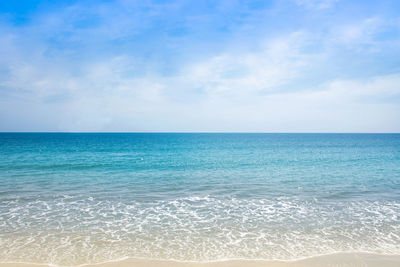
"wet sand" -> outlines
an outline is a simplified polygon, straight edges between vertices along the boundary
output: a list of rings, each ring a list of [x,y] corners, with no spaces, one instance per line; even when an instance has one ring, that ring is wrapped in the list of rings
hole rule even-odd
[[[400,267],[400,255],[382,255],[363,253],[339,253],[336,254],[314,257],[296,261],[290,261],[286,262],[282,261],[240,260],[232,260],[213,262],[184,262],[170,261],[148,260],[144,260],[130,259],[112,262],[90,265],[82,265],[88,267]],[[50,266],[48,265],[22,264],[24,263],[0,263],[0,267],[31,267]]]

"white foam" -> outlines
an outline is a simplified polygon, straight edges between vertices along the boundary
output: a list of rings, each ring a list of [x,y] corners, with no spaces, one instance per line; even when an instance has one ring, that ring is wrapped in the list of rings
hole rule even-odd
[[[222,199],[209,196],[195,196],[170,200],[146,202],[133,201],[119,202],[101,199],[92,196],[84,198],[60,196],[49,200],[43,199],[22,202],[8,201],[0,201],[0,262],[10,262],[30,259],[30,262],[75,265],[108,261],[126,257],[143,258],[206,261],[235,258],[275,260],[293,260],[316,255],[347,251],[362,251],[374,253],[400,254],[400,203],[395,201],[353,201],[333,204],[316,200],[301,200],[293,198],[267,199]]]

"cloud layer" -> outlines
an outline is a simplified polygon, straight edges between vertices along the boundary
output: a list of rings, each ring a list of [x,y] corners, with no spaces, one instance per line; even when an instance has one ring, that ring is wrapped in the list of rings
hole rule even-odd
[[[190,4],[186,1],[127,1],[105,1],[95,5],[92,1],[61,2],[56,5],[43,2],[26,11],[17,6],[0,9],[0,131],[229,131],[252,132],[400,132],[400,7],[396,2],[336,1],[197,1]]]

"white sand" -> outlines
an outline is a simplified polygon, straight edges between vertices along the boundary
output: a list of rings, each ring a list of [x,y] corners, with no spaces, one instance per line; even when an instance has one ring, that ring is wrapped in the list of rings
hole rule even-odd
[[[86,265],[86,267],[340,267],[400,267],[400,256],[379,255],[363,253],[341,253],[315,257],[303,260],[287,262],[269,261],[234,260],[230,261],[212,262],[203,263],[189,262],[164,261],[150,260],[140,260],[130,259],[116,262],[112,262],[93,265]],[[0,263],[0,267],[33,267],[48,266],[46,265],[24,264],[18,263]]]

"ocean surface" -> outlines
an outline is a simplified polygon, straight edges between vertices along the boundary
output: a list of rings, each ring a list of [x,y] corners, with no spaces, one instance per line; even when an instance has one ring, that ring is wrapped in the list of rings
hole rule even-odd
[[[324,254],[339,252],[364,252],[400,255],[400,134],[182,134],[134,133],[130,134],[42,133],[0,133],[0,262],[20,262],[75,265],[131,258],[194,261],[209,261],[237,259],[294,260]]]

